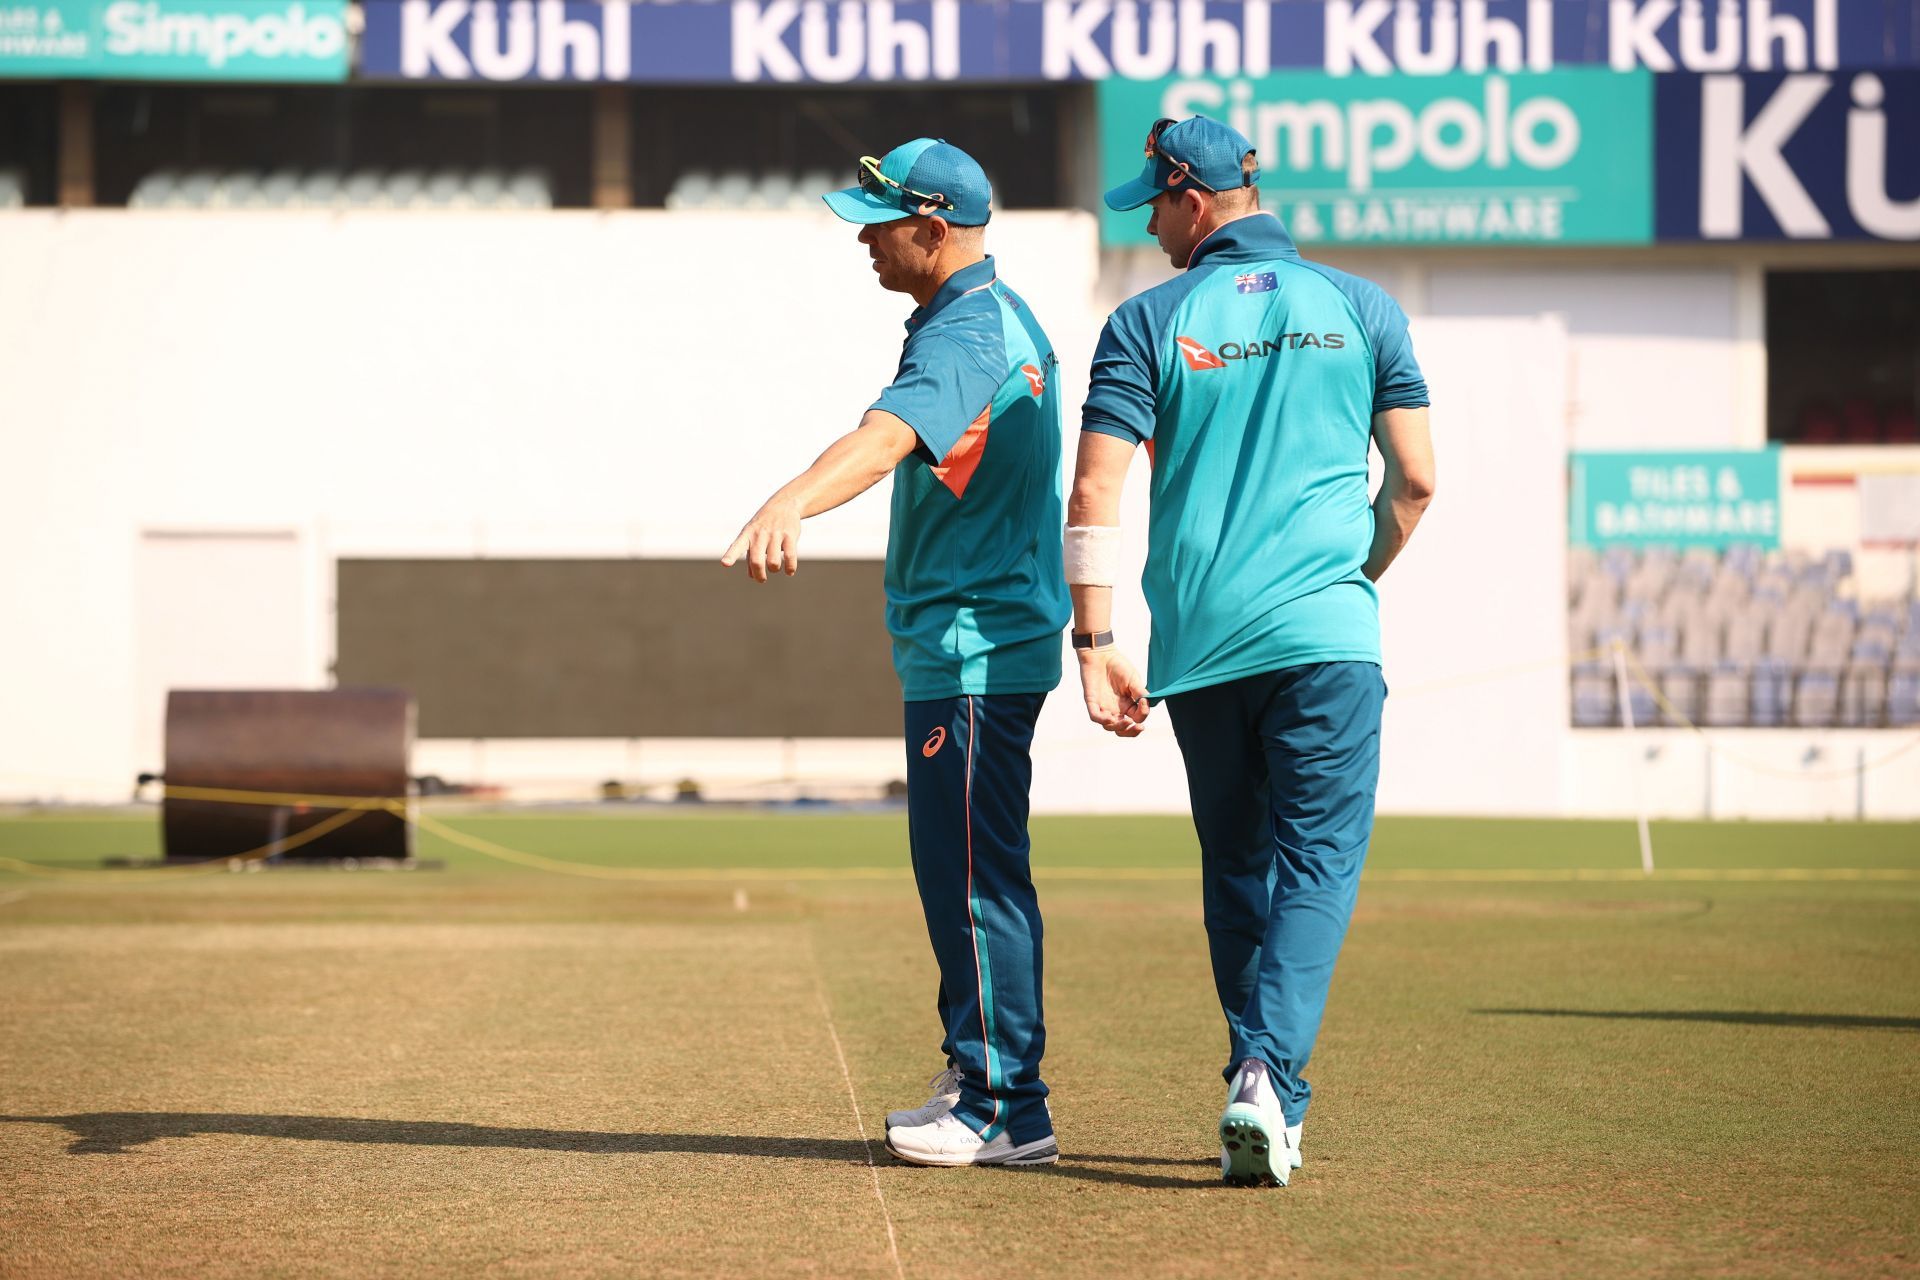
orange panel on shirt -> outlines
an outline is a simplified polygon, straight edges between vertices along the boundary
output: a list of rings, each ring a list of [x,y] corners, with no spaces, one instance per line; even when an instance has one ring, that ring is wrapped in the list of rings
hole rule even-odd
[[[931,468],[935,476],[958,497],[962,497],[983,455],[993,406],[989,402],[940,464]]]

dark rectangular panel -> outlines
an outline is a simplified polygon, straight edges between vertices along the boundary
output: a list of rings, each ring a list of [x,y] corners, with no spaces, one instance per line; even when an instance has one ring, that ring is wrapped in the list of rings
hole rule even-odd
[[[901,731],[900,691],[891,666],[880,562],[808,560],[796,577],[758,584],[705,560],[379,560],[338,562],[336,680],[342,685],[395,685],[415,695],[422,737],[894,737]]]
[[[1920,270],[1883,270],[1771,271],[1766,275],[1766,325],[1769,440],[1807,444],[1915,444],[1916,417],[1920,415]]]

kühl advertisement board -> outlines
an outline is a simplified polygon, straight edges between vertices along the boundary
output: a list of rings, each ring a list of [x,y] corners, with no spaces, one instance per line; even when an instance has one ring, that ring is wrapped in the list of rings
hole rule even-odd
[[[1601,65],[1620,72],[1830,71],[1841,66],[1915,66],[1915,28],[1910,0],[1423,0],[882,0],[676,0],[366,0],[361,74],[374,79],[834,83],[877,81],[1034,82],[1205,75],[1255,78],[1290,68],[1362,76],[1545,72],[1564,67]]]

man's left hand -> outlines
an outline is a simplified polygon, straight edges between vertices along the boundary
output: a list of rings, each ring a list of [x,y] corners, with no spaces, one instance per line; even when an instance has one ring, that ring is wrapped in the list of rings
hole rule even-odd
[[[1116,647],[1108,646],[1103,648],[1077,650],[1085,703],[1090,720],[1120,737],[1136,737],[1143,731],[1150,711],[1145,684],[1136,669]]]

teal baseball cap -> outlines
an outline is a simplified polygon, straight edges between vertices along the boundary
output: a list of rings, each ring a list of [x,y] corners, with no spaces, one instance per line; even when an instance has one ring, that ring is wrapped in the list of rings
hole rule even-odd
[[[992,188],[982,167],[963,150],[941,139],[919,138],[897,147],[880,158],[862,157],[858,163],[856,186],[823,194],[826,205],[844,221],[861,224],[881,223],[916,215],[939,217],[956,226],[983,226],[990,220]]]
[[[1139,176],[1108,190],[1104,201],[1111,210],[1124,211],[1139,208],[1165,192],[1178,190],[1189,181],[1203,190],[1216,193],[1255,185],[1261,176],[1258,167],[1243,172],[1242,158],[1255,149],[1245,136],[1228,125],[1201,115],[1181,121],[1163,117],[1151,126],[1145,144],[1146,164]]]

